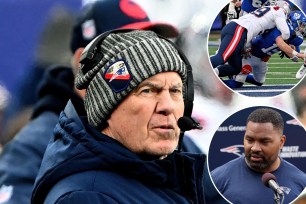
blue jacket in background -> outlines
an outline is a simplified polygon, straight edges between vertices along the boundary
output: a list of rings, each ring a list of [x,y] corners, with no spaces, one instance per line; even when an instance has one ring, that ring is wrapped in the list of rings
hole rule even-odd
[[[11,198],[5,204],[21,204],[30,203],[30,197],[35,179],[41,163],[44,152],[51,137],[54,128],[58,120],[58,115],[53,112],[44,112],[37,117],[28,124],[18,133],[13,141],[5,146],[0,158],[0,185],[3,189],[5,186],[11,188],[11,192],[7,192]]]
[[[76,203],[80,204],[85,203],[155,203],[205,203],[203,186],[204,176],[205,155],[201,154],[181,153],[175,152],[162,160],[133,153],[115,140],[97,131],[86,123],[86,119],[78,117],[72,103],[69,102],[64,112],[61,113],[59,123],[56,125],[54,137],[50,141],[43,159],[42,165],[36,180],[32,196],[32,204],[51,203]]]
[[[40,83],[38,93],[39,97],[39,101],[35,104],[32,118],[30,122],[22,129],[16,135],[13,140],[6,144],[3,151],[0,156],[0,198],[2,204],[30,204],[31,195],[36,176],[39,170],[44,153],[50,139],[52,137],[54,128],[58,121],[59,114],[64,108],[69,98],[73,97],[73,86],[74,76],[70,67],[53,67],[52,68],[48,68]]]

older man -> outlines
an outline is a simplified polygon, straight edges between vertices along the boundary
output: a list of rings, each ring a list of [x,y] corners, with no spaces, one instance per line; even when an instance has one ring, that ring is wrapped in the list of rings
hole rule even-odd
[[[200,154],[189,154],[176,151],[181,133],[176,121],[184,115],[184,99],[187,93],[185,88],[188,82],[187,69],[187,63],[172,43],[150,31],[131,31],[129,32],[113,32],[105,36],[100,36],[90,43],[82,53],[81,62],[81,68],[76,81],[77,88],[86,89],[85,106],[88,118],[81,118],[71,112],[61,114],[59,122],[55,129],[54,136],[47,148],[39,174],[36,180],[32,197],[32,203],[159,203],[204,203],[203,179],[205,156]]]

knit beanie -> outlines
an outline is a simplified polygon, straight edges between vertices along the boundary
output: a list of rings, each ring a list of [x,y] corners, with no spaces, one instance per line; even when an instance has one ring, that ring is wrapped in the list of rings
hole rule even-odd
[[[148,78],[162,72],[168,72],[173,71],[178,73],[181,77],[184,85],[187,77],[187,70],[185,62],[181,58],[176,48],[166,40],[159,37],[152,31],[135,30],[129,32],[111,33],[99,44],[102,57],[100,61],[94,67],[87,71],[82,66],[76,78],[75,84],[78,89],[87,89],[84,101],[85,107],[87,113],[89,124],[98,129],[103,129],[107,124],[106,122],[115,108],[120,104],[123,99],[143,81]]]

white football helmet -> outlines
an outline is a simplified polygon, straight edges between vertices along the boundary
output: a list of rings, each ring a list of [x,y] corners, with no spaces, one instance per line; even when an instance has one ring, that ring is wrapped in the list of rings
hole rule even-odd
[[[288,2],[281,0],[275,2],[275,6],[278,6],[283,9],[286,15],[287,18],[290,12],[291,12],[291,8]]]

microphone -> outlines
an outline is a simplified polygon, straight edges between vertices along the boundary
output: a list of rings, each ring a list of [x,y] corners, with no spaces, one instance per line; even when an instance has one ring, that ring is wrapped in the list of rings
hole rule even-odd
[[[202,129],[203,127],[197,122],[192,118],[190,117],[184,116],[178,119],[178,124],[179,128],[183,131],[188,131],[194,129]]]
[[[273,174],[269,173],[264,173],[262,176],[262,180],[263,184],[269,188],[271,188],[275,191],[274,192],[280,195],[284,195],[283,191],[282,190],[276,182],[276,178]]]

